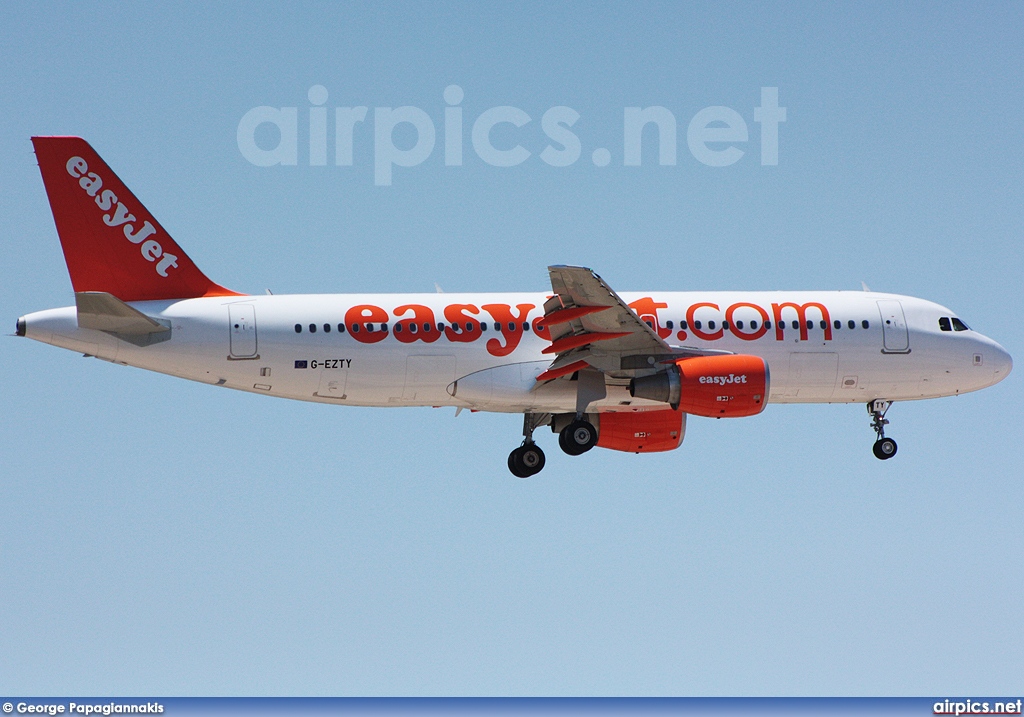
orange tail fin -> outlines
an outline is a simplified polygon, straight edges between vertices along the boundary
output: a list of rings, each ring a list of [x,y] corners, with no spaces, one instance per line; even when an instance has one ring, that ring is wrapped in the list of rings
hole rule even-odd
[[[240,295],[213,282],[204,275],[86,141],[76,137],[32,137],[35,151],[72,283],[75,292],[107,292],[124,301],[135,301]]]

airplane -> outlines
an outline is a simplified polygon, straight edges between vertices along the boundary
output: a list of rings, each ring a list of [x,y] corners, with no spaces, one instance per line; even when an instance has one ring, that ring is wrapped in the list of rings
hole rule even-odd
[[[17,320],[16,334],[111,362],[252,393],[338,405],[394,407],[428,406],[523,414],[523,441],[508,457],[508,469],[519,478],[533,476],[545,466],[545,455],[533,438],[538,427],[550,426],[565,454],[579,455],[595,447],[638,453],[678,449],[684,438],[687,415],[735,419],[762,413],[769,403],[865,403],[875,435],[874,456],[885,461],[897,453],[897,443],[884,432],[892,402],[951,396],[988,387],[1007,377],[1013,360],[999,344],[971,329],[951,310],[920,298],[868,291],[616,292],[589,267],[549,265],[550,293],[251,295],[232,291],[208,279],[87,142],[77,137],[32,137],[32,141],[75,294],[75,305],[27,314]]]

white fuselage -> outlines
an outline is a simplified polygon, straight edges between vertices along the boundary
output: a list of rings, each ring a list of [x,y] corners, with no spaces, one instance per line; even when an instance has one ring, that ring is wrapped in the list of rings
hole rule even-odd
[[[552,355],[541,353],[551,342],[534,327],[549,293],[275,295],[207,298],[132,303],[142,314],[171,323],[170,338],[141,347],[107,332],[79,327],[75,306],[39,312],[24,316],[27,337],[107,360],[230,388],[301,400],[363,406],[456,406],[500,412],[570,412],[576,409],[575,389],[566,381],[536,382],[535,378],[551,364]],[[939,318],[956,316],[942,306],[917,298],[868,292],[626,292],[620,296],[671,345],[762,356],[770,367],[770,402],[789,403],[911,400],[958,394],[990,386],[1006,377],[1013,363],[999,344],[971,330],[941,330]],[[624,382],[609,381],[607,397],[591,406],[591,411],[661,409],[666,405],[631,397]]]

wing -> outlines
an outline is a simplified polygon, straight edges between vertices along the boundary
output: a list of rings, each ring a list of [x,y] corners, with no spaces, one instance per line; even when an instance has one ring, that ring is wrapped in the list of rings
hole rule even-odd
[[[670,346],[621,299],[602,278],[588,268],[558,265],[548,267],[554,296],[544,304],[545,315],[537,324],[550,330],[552,344],[543,351],[555,356],[551,366],[537,378],[538,382],[554,379],[591,367],[612,378],[626,379],[654,372],[660,368],[659,364],[681,357],[729,353],[729,352]]]

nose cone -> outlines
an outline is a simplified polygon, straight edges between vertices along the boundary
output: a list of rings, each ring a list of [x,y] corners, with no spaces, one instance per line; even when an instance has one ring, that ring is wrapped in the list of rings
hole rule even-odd
[[[979,334],[973,337],[972,354],[972,368],[969,374],[975,376],[970,382],[976,386],[975,390],[993,385],[1005,379],[1012,369],[1013,365],[1012,357],[1000,344],[985,336]]]
[[[992,347],[987,351],[990,364],[990,367],[994,374],[992,384],[997,383],[1005,378],[1011,372],[1013,365],[1012,357],[1002,346],[992,341]]]

